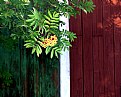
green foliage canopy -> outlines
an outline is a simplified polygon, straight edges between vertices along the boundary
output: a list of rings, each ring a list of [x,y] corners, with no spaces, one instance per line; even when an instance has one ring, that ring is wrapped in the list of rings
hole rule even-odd
[[[67,17],[73,16],[77,16],[75,15],[81,12],[79,11],[82,10],[86,13],[91,12],[93,11],[95,6],[94,5],[92,1],[93,0],[80,0],[82,1],[76,0],[70,0],[69,2],[70,4],[68,5],[66,0],[62,0],[62,2],[60,2],[57,0],[0,0],[0,7],[1,5],[0,12],[0,33],[4,34],[3,30],[7,29],[8,30],[9,30],[8,36],[11,36],[14,40],[18,39],[22,39],[25,43],[24,46],[27,48],[31,48],[32,50],[32,54],[37,52],[37,56],[41,55],[41,53],[45,52],[46,54],[50,54],[50,57],[53,58],[54,54],[57,58],[63,49],[64,50],[69,49],[70,45],[71,47],[71,43],[76,37],[76,35],[72,32],[65,30],[60,31],[59,26],[65,24],[63,20],[62,22],[59,17],[63,15]]]

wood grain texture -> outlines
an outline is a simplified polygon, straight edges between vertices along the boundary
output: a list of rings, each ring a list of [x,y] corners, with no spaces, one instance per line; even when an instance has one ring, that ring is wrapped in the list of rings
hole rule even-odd
[[[84,67],[83,65],[84,69],[83,67],[84,71],[84,97],[93,97],[93,70],[92,55],[92,25],[91,27],[92,23],[92,19],[89,18],[92,18],[92,14],[87,14],[89,15],[83,14],[83,63]]]
[[[103,59],[103,38],[101,37],[94,37],[93,40],[93,57],[94,71],[94,80],[93,78],[94,82],[94,97],[103,97],[104,93],[104,82],[103,81],[104,77],[103,66],[104,68]]]
[[[115,91],[116,97],[121,97],[121,12],[120,12],[121,10],[121,6],[117,5],[116,8],[113,8],[114,20],[114,41],[115,53],[114,51],[115,59]]]
[[[71,77],[72,75],[71,80],[71,84],[72,82],[71,87],[72,87],[71,92],[72,93],[71,97],[83,97],[83,91],[82,93],[83,89],[83,74],[82,67],[83,69],[82,62],[82,38],[83,37],[79,36],[78,37],[76,40],[74,46],[70,49],[72,50],[71,55],[71,59],[74,58],[72,59],[77,61],[71,61],[71,65],[72,63],[71,67],[71,71],[74,71],[72,72],[74,73],[71,72]],[[80,67],[82,68],[77,68]]]
[[[70,20],[71,24],[70,25],[70,31],[74,32],[74,34],[75,32],[77,36],[82,36],[82,28],[81,30],[82,24],[82,20],[81,15],[77,15],[76,17],[71,17]]]
[[[71,31],[73,31],[78,34],[77,35],[78,39],[72,44],[73,46],[71,49],[71,57],[70,55],[71,61],[71,97],[121,97],[121,1],[119,0],[93,0],[96,6],[95,11],[91,14],[87,14],[87,15],[83,13],[75,19],[73,18],[70,19],[70,27]],[[81,78],[81,83],[81,87],[77,87],[80,85],[78,82],[78,78]],[[81,96],[79,95],[77,94],[81,94]]]

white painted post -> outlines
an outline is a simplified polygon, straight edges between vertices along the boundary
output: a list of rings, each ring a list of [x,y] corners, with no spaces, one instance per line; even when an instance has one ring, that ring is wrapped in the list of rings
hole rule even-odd
[[[63,51],[61,56],[60,57],[60,89],[61,97],[70,97],[70,58],[69,51],[67,50],[65,51]],[[66,25],[59,29],[63,29],[64,28],[68,30],[69,26],[68,28],[68,19],[64,17],[61,17],[62,21],[63,19],[65,23],[66,21]]]
[[[60,97],[70,97],[70,58],[69,51],[67,50],[65,51],[63,51],[61,56],[60,57]],[[60,26],[60,30],[64,29],[69,30],[69,19],[63,16],[61,16],[60,19],[61,20],[65,22],[66,24],[61,27]],[[62,0],[58,0],[60,1]]]

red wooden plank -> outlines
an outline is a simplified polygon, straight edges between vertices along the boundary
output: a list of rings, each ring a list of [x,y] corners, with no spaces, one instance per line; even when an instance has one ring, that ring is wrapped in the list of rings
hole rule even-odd
[[[94,92],[93,90],[94,94],[94,97],[102,97],[106,96],[104,94],[104,86],[103,81],[104,77],[103,66],[103,23],[102,25],[103,21],[103,17],[102,19],[103,12],[102,8],[103,8],[102,0],[93,0],[93,1],[96,6],[96,7],[93,13],[93,56],[94,72]]]
[[[104,40],[104,69],[105,77],[104,81],[105,89],[105,95],[107,96],[111,95],[110,96],[114,97],[115,95],[114,91],[115,93],[114,88],[114,58],[113,47],[112,42],[113,42],[111,38],[109,37],[107,37],[107,34]]]
[[[82,64],[82,38],[83,37],[79,36],[78,37],[73,44],[73,47],[71,49],[71,61],[70,59],[71,63],[71,97],[83,97],[83,79]]]
[[[115,79],[114,74],[115,73],[114,66],[114,47],[113,32],[113,26],[111,20],[111,6],[108,4],[104,4],[103,9],[103,17],[104,21],[103,19],[104,25],[103,23],[104,27],[103,25],[104,40],[104,75],[105,73],[104,77],[105,76],[103,80],[105,88],[105,97],[115,97],[115,87],[114,89],[115,85],[114,87],[115,83],[114,85],[115,82],[114,77]]]
[[[103,4],[102,0],[93,0],[93,1],[96,6],[94,11],[93,12],[93,36],[102,36],[103,34],[103,30],[102,32],[103,24],[102,26],[103,20],[102,16],[103,12]]]
[[[115,28],[115,85],[116,93],[116,97],[120,97],[121,95],[121,32],[117,31],[119,29],[116,30]],[[119,32],[119,33],[118,34],[118,32]]]
[[[82,24],[81,15],[77,15],[76,17],[71,17],[70,20],[70,24],[69,22],[70,27],[70,31],[74,32],[75,33],[77,34],[75,35],[82,35],[82,31],[81,27],[82,29]]]
[[[96,38],[93,38],[93,57],[94,71],[94,97],[99,97],[100,93],[100,73],[99,66],[100,68],[99,57],[99,44],[98,37],[94,37]]]
[[[103,37],[93,37],[93,57],[94,71],[94,97],[104,97],[104,86],[103,81],[104,77],[103,66]]]
[[[119,14],[121,10],[121,6],[117,6],[117,7],[113,9],[113,10],[115,17],[113,17],[114,23],[114,41],[115,43],[114,42],[115,46],[115,87],[116,97],[121,97],[121,19],[120,14]]]
[[[111,10],[112,14],[112,18],[111,16],[114,27],[114,44],[115,50],[113,51],[115,51],[114,55],[115,53],[115,64],[114,62],[115,66],[115,97],[121,97],[121,44],[120,46],[121,42],[121,11],[120,0],[119,1],[117,0],[117,2],[111,2],[113,3],[112,8],[112,12]]]
[[[86,14],[88,15],[84,14],[83,15],[83,58],[84,72],[84,97],[93,97],[93,71],[92,56],[92,14]]]
[[[78,17],[83,19],[83,22],[80,18],[81,24],[81,28],[76,28],[77,26],[73,24],[77,23],[78,24],[77,20],[79,20],[80,19],[73,19],[71,26],[71,30],[76,32],[77,34],[77,35],[81,35],[81,41],[82,41],[81,45],[82,46],[78,45],[78,40],[77,38],[76,43],[73,44],[73,48],[71,50],[71,97],[119,97],[121,96],[121,13],[120,15],[121,7],[119,3],[119,2],[114,4],[114,1],[110,0],[103,1],[101,0],[94,0],[95,3],[97,8],[95,10],[93,14],[93,18],[90,14],[87,15],[83,14],[83,17]],[[79,87],[78,80],[80,77],[81,79],[81,84]],[[80,68],[80,61],[81,63],[81,67],[83,68]],[[80,96],[80,92],[82,93],[81,96]],[[80,32],[81,31],[81,34],[78,34]],[[83,30],[83,34],[82,31],[80,30]],[[77,90],[81,89],[80,90],[80,91]]]

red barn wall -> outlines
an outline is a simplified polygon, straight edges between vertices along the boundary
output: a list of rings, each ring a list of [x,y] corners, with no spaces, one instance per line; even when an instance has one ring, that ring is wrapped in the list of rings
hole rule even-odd
[[[82,12],[76,18],[72,17],[71,16],[70,23],[70,30],[77,34],[77,39],[72,43],[73,47],[72,47],[70,52],[71,54],[70,58],[71,62],[71,68],[70,66],[71,72],[71,97],[121,97],[121,1],[119,0],[93,0],[95,5],[96,5],[95,9],[93,13],[86,14]]]

